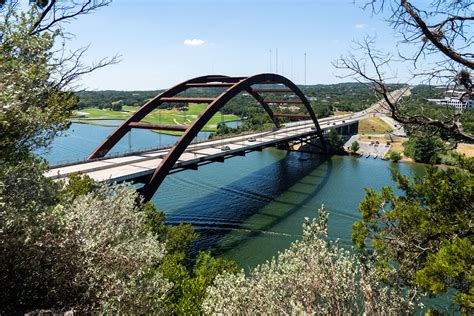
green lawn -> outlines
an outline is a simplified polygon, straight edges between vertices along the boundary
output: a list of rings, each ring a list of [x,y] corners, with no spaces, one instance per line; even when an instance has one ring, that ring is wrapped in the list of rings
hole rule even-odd
[[[184,111],[172,110],[154,110],[142,120],[145,122],[161,124],[184,125],[191,125],[204,110],[207,105],[205,104],[189,104],[188,110]],[[87,122],[88,120],[124,120],[130,116],[139,109],[136,107],[124,106],[122,111],[103,110],[96,108],[85,108],[75,112],[73,118],[76,121]],[[204,126],[203,131],[215,131],[218,123],[222,121],[226,122],[239,120],[239,116],[226,114],[221,116],[220,111]],[[177,132],[163,131],[163,133],[177,135],[183,134],[181,132]],[[89,122],[93,125],[93,121]]]

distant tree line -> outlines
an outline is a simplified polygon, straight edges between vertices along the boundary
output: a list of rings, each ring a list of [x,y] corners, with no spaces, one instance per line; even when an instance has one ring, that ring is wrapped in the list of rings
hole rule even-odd
[[[102,91],[82,91],[75,93],[79,98],[79,102],[76,109],[81,109],[91,107],[95,107],[101,109],[113,109],[113,104],[120,104],[123,106],[139,106],[143,105],[146,101],[152,98],[157,95],[161,91],[119,91],[106,90]]]
[[[375,96],[365,85],[357,83],[340,83],[342,84],[322,85],[313,85],[299,86],[309,99],[316,113],[320,117],[326,117],[331,115],[335,110],[346,111],[359,111],[364,109],[378,100]],[[164,90],[138,91],[121,91],[106,90],[102,91],[83,91],[75,93],[79,98],[79,103],[77,109],[92,107],[103,109],[107,109],[118,110],[113,106],[118,104],[125,106],[140,106],[163,91]],[[224,106],[221,111],[224,114],[234,114],[242,116],[248,116],[252,114],[261,111],[261,106],[252,97],[245,93],[241,93]],[[214,97],[219,95],[223,90],[218,88],[210,89],[194,88],[179,94],[180,97]],[[265,94],[266,99],[294,98],[294,95],[289,95]],[[164,108],[170,108],[181,107],[183,104],[163,104]],[[301,106],[299,110],[292,110],[292,112],[299,113],[305,112],[305,108]],[[285,112],[276,108],[275,112]],[[393,90],[397,88],[394,84]]]

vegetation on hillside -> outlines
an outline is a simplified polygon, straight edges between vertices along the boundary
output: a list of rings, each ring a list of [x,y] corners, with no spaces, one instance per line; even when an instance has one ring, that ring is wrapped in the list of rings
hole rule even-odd
[[[257,314],[322,314],[326,315],[339,314],[357,314],[380,315],[409,313],[414,309],[417,298],[416,292],[399,287],[391,287],[379,281],[377,273],[370,265],[360,261],[356,255],[332,242],[327,240],[327,227],[328,213],[321,207],[318,219],[306,220],[303,226],[302,240],[294,242],[290,247],[266,263],[255,267],[248,276],[242,271],[237,274],[224,274],[218,277],[213,286],[208,289],[208,294],[203,306],[206,314],[248,314],[249,312]]]
[[[454,300],[467,315],[473,311],[474,290],[472,264],[474,260],[474,247],[472,237],[473,193],[474,181],[472,171],[458,168],[440,170],[432,166],[427,168],[427,174],[422,177],[415,175],[413,180],[393,170],[393,177],[404,194],[398,197],[390,187],[385,187],[378,193],[372,189],[366,189],[366,195],[359,208],[363,219],[353,225],[353,243],[363,252],[366,257],[375,260],[381,278],[390,284],[418,286],[430,294],[435,295],[446,292],[450,289],[455,291]]]
[[[34,3],[24,15],[14,0],[0,3],[1,22],[0,55],[2,75],[0,79],[0,112],[2,132],[0,158],[0,266],[2,273],[0,285],[0,313],[23,313],[45,309],[57,313],[73,310],[82,313],[133,313],[144,314],[153,311],[159,314],[200,313],[205,290],[218,273],[236,271],[233,263],[212,257],[209,253],[200,254],[194,264],[188,255],[188,247],[197,235],[190,225],[167,226],[163,224],[164,216],[148,204],[142,204],[134,188],[126,184],[110,186],[100,185],[85,177],[74,175],[65,182],[55,182],[42,176],[48,166],[43,160],[35,156],[32,151],[47,145],[57,133],[68,127],[68,120],[78,101],[67,86],[57,85],[55,81],[60,75],[52,64],[57,65],[51,50],[61,33],[53,27],[35,31],[37,23],[43,15],[43,9]],[[92,11],[105,2],[89,2],[63,7],[61,2],[51,1],[55,11],[74,15]],[[73,67],[68,73],[79,71]]]
[[[363,218],[353,226],[353,241],[361,253],[352,253],[327,240],[327,212],[321,208],[318,219],[305,221],[302,238],[272,260],[254,269],[247,276],[231,262],[202,253],[190,259],[189,246],[198,236],[191,225],[164,225],[165,217],[150,204],[144,204],[132,185],[103,185],[80,175],[73,175],[65,182],[55,182],[43,176],[47,163],[32,152],[49,144],[55,135],[67,128],[72,112],[80,102],[70,87],[71,82],[89,69],[81,66],[82,49],[68,57],[64,50],[56,60],[55,48],[65,39],[61,23],[106,5],[108,1],[89,1],[69,3],[58,1],[32,1],[26,9],[15,1],[0,1],[0,119],[0,269],[2,273],[0,285],[0,314],[14,314],[48,310],[52,313],[71,311],[94,314],[169,314],[236,313],[287,314],[310,313],[333,314],[407,314],[414,311],[421,290],[432,295],[454,291],[454,301],[466,315],[473,312],[473,293],[472,197],[474,161],[455,155],[454,168],[443,170],[429,166],[426,176],[410,179],[394,171],[393,176],[403,194],[397,197],[389,187],[378,193],[369,188],[359,208]],[[245,116],[253,127],[265,124],[263,110],[254,102],[247,103],[248,96],[240,95],[222,111]],[[432,161],[438,140],[414,133],[406,148],[415,159]],[[340,150],[342,139],[334,129],[328,134],[333,149]],[[110,104],[125,108],[140,100],[107,99]],[[316,111],[334,111],[334,104],[325,107],[316,107]],[[72,68],[68,68],[62,59],[74,61]]]

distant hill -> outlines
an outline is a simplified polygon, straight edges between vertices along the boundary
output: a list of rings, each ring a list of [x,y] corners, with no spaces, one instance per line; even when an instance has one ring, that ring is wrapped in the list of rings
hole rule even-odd
[[[309,85],[300,85],[299,88],[310,98],[311,102],[315,108],[323,108],[331,112],[336,110],[345,111],[358,111],[363,109],[378,99],[372,91],[368,89],[365,84],[351,82],[353,83],[344,83],[324,85],[325,84]],[[77,92],[77,95],[80,99],[78,109],[91,107],[104,108],[112,108],[113,105],[118,103],[122,106],[140,106],[163,91],[165,90],[137,91],[126,91],[104,90],[102,91],[85,91]],[[199,97],[213,95],[217,95],[223,90],[215,89],[206,89],[198,88],[196,89],[190,89],[180,95],[182,96],[193,97]],[[231,105],[223,112],[240,112],[236,107]],[[398,87],[394,85],[394,90]]]

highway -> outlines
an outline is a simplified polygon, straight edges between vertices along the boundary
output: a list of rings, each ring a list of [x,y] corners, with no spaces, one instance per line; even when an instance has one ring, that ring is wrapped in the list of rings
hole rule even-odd
[[[196,169],[198,164],[205,162],[222,162],[226,158],[238,155],[243,155],[247,152],[273,146],[278,143],[316,135],[316,131],[312,121],[301,121],[297,122],[287,123],[282,128],[219,139],[208,140],[191,144],[183,153],[175,164],[171,172],[176,169]],[[53,166],[44,175],[57,180],[66,178],[70,174],[78,172],[85,174],[98,182],[109,181],[114,182],[131,181],[151,175],[166,155],[170,148],[164,148],[155,150],[133,153],[118,157],[108,157],[58,166]],[[325,118],[319,120],[320,127],[323,131],[350,125],[368,117],[373,117],[383,103],[377,102],[367,109],[356,113]],[[397,90],[391,94],[398,98],[405,91]]]

